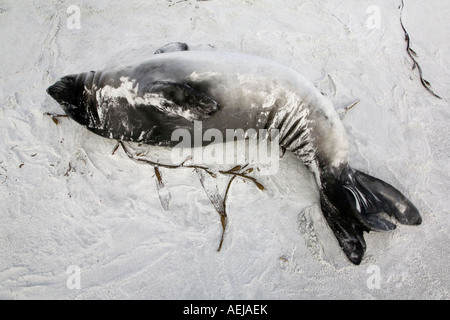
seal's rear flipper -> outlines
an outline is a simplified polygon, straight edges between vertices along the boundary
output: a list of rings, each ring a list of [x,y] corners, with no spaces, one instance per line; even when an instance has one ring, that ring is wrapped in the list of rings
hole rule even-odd
[[[186,43],[178,42],[172,42],[174,43],[170,43],[158,49],[155,53],[155,54],[159,54],[168,52],[187,51],[190,49]]]
[[[321,209],[328,224],[334,233],[338,241],[340,246],[349,260],[354,264],[359,265],[362,259],[366,249],[366,244],[363,235],[364,229],[355,221],[350,217],[343,217],[342,213],[331,203],[327,196],[325,196],[321,191]]]
[[[322,210],[330,227],[333,231],[346,255],[354,264],[359,264],[365,250],[365,243],[363,237],[363,231],[387,231],[394,230],[397,226],[388,218],[394,216],[401,224],[417,225],[421,223],[421,217],[416,207],[402,194],[392,186],[378,179],[348,167],[343,170],[339,179],[327,177],[322,179],[321,204]]]
[[[383,181],[357,170],[353,170],[357,181],[360,187],[371,193],[373,197],[380,202],[379,206],[388,214],[395,217],[396,220],[402,224],[411,225],[421,225],[422,219],[418,210],[402,193],[392,186]]]

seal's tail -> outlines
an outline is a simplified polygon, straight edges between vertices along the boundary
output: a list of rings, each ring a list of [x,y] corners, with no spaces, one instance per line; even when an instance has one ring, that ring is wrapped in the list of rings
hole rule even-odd
[[[415,206],[402,194],[392,186],[378,179],[357,170],[347,167],[342,173],[339,179],[329,178],[323,180],[320,198],[322,211],[330,227],[333,231],[342,249],[352,263],[359,264],[364,254],[366,246],[363,236],[363,231],[387,231],[395,229],[395,224],[388,219],[392,216],[402,224],[417,225],[421,223],[421,217]]]

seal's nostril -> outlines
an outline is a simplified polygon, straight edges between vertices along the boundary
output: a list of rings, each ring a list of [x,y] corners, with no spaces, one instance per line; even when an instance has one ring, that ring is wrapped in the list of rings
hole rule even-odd
[[[47,92],[50,96],[54,97],[54,95],[55,95],[57,91],[55,85],[51,85],[53,86],[48,87],[46,91],[47,91]]]

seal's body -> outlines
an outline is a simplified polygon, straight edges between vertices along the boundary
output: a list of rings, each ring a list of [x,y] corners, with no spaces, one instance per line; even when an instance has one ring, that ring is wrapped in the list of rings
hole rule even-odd
[[[395,216],[401,223],[418,224],[421,220],[417,209],[393,187],[348,166],[348,142],[344,128],[332,105],[313,85],[297,72],[270,60],[236,53],[187,51],[187,46],[172,44],[157,51],[155,55],[144,61],[98,72],[93,71],[64,77],[48,89],[48,93],[58,101],[69,116],[95,133],[113,139],[139,142],[152,145],[173,146],[179,142],[172,139],[172,133],[177,129],[185,129],[194,134],[194,121],[202,121],[202,130],[217,129],[224,133],[228,129],[241,130],[256,129],[279,130],[279,144],[299,157],[315,176],[321,190],[322,211],[345,253],[353,263],[359,264],[366,248],[362,232],[373,230],[381,231],[395,229],[393,223],[381,217],[384,213]]]

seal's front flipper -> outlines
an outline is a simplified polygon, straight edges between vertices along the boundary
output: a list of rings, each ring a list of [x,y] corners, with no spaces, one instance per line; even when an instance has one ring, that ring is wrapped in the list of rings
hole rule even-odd
[[[186,84],[168,81],[159,81],[148,84],[144,88],[141,94],[149,100],[152,106],[165,113],[170,116],[181,116],[191,121],[196,120],[204,120],[208,118],[213,114],[219,110],[219,106],[217,102],[211,98],[196,90]]]
[[[159,54],[168,52],[187,51],[190,49],[186,43],[178,42],[172,42],[174,43],[170,43],[158,49],[155,53],[155,54]]]

